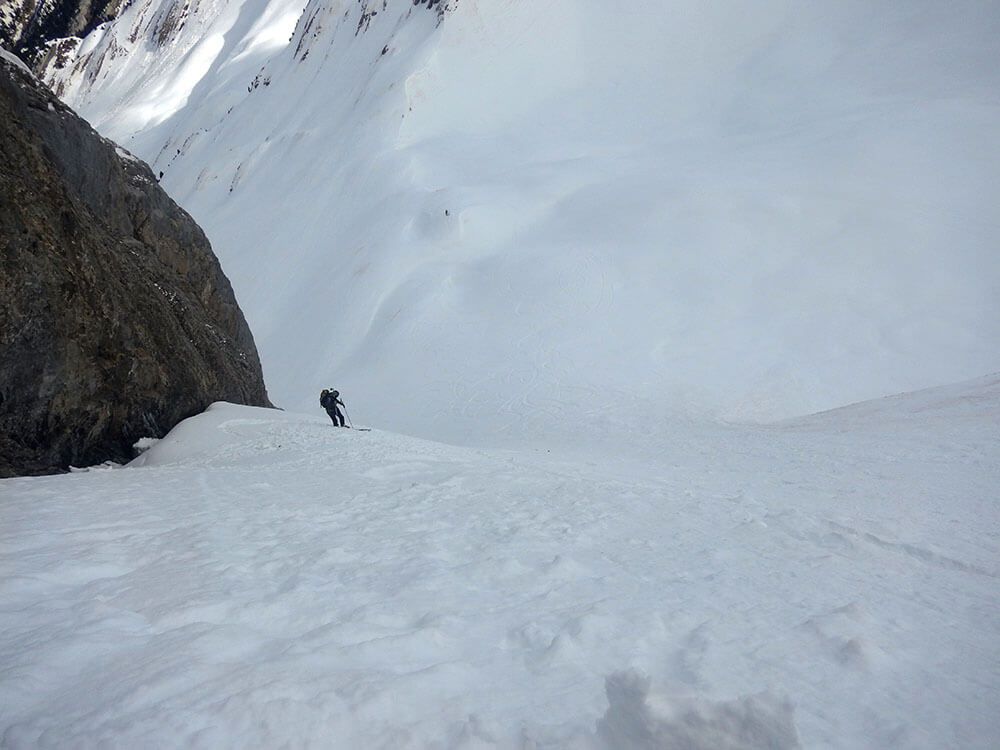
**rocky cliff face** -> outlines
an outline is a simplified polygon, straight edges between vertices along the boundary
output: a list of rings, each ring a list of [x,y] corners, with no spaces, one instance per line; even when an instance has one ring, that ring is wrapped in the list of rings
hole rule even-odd
[[[114,18],[123,4],[123,0],[0,0],[0,45],[15,51],[24,59],[32,63],[38,62],[48,51],[48,42],[69,37],[82,37],[101,24]]]
[[[0,476],[58,471],[64,467],[131,458],[134,441],[145,436],[161,436],[179,421],[220,400],[256,405],[269,405],[253,338],[228,282],[201,229],[161,189],[147,166],[100,136],[33,77],[0,54],[0,364]]]

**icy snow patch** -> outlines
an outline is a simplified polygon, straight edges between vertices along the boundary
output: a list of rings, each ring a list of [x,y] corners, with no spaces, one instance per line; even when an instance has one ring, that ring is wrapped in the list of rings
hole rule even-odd
[[[133,449],[137,456],[144,453],[159,442],[159,438],[149,437],[144,437],[136,441],[133,445]]]
[[[115,144],[115,149],[116,153],[121,159],[135,163],[142,163],[140,159],[135,156],[119,145]]]

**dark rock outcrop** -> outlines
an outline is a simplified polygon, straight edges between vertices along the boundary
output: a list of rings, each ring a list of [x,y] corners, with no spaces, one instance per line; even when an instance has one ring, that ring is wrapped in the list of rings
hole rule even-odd
[[[0,0],[0,45],[15,52],[31,65],[37,64],[46,51],[49,42],[69,37],[83,37],[99,25],[114,18],[123,5],[123,0]]]
[[[131,459],[133,442],[144,436],[162,436],[180,420],[199,412],[215,400],[269,406],[254,341],[229,284],[200,227],[162,191],[147,166],[100,136],[32,76],[0,58],[0,476],[54,472],[69,466]]]

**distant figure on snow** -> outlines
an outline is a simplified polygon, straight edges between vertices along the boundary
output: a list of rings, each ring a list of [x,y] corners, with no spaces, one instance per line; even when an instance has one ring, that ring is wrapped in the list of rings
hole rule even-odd
[[[344,427],[345,423],[344,416],[341,412],[338,406],[345,406],[343,402],[339,399],[339,391],[333,390],[325,389],[321,392],[320,403],[332,420],[334,426]]]

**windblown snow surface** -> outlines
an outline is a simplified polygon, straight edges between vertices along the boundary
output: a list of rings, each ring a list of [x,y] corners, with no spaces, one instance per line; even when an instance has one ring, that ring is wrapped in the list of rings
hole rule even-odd
[[[731,748],[995,748],[1000,740],[1000,567],[1000,376],[879,401],[767,427],[681,425],[672,438],[636,442],[620,455],[574,447],[510,451],[463,448],[377,431],[335,430],[326,419],[223,404],[185,422],[127,468],[0,482],[0,745],[11,748],[68,747],[602,748],[715,750]]]
[[[81,42],[68,66],[45,75],[96,127],[163,172],[162,184],[207,230],[254,330],[273,400],[295,411],[315,410],[319,388],[338,386],[353,417],[380,429],[338,431],[317,417],[220,404],[183,424],[127,468],[0,482],[0,745],[7,747],[680,748],[994,748],[1000,745],[1000,380],[1000,316],[1000,65],[1000,15],[994,2],[529,0],[137,0]]]

